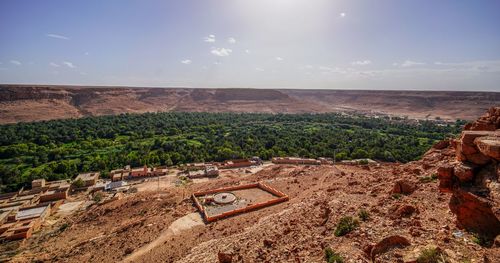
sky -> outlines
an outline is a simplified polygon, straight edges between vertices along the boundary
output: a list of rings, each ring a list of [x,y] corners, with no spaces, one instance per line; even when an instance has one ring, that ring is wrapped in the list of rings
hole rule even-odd
[[[233,88],[367,89],[500,91],[500,0],[375,0],[142,0],[83,0],[79,1],[55,0],[0,0],[0,83],[80,85],[113,85],[158,87]]]

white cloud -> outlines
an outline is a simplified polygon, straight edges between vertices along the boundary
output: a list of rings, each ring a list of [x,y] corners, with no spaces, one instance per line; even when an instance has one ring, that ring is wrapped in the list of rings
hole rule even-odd
[[[278,61],[283,61],[283,58],[281,57],[276,57],[275,59]]]
[[[222,57],[229,56],[232,52],[232,50],[231,49],[223,48],[213,48],[211,51],[212,54],[218,56]]]
[[[70,38],[66,36],[55,34],[46,34],[47,37],[59,39],[65,40],[69,40]]]
[[[61,63],[63,64],[70,68],[76,68],[76,66],[71,62],[65,61]]]
[[[354,65],[358,65],[361,66],[368,65],[372,63],[370,60],[363,60],[361,61],[355,61],[350,64]]]
[[[181,63],[184,64],[188,65],[192,63],[193,62],[189,59],[184,59],[186,60],[182,60]]]
[[[245,53],[250,54],[251,53],[249,49],[247,49],[246,48]]]
[[[215,35],[212,35],[212,34],[204,38],[204,41],[209,43],[213,43],[217,40],[215,40]]]
[[[60,67],[60,65],[53,62],[50,62],[49,65],[53,67]]]
[[[311,65],[305,65],[304,68],[307,69],[313,69],[313,66]]]
[[[80,74],[81,75],[85,76],[86,75],[88,74],[85,72],[81,71]]]
[[[477,61],[455,62],[434,62],[434,65],[438,66],[439,69],[444,69],[453,71],[457,71],[480,72],[500,72],[500,60],[491,60],[489,61]]]
[[[236,43],[236,39],[232,37],[229,37],[227,40],[228,43],[231,44],[235,44]]]
[[[212,63],[215,65],[219,65],[222,63],[218,61],[216,61]]]
[[[22,63],[20,61],[16,60],[10,60],[10,63],[15,65],[20,66]]]
[[[393,63],[393,66],[407,67],[417,66],[421,65],[425,65],[425,63],[423,62],[419,62],[408,60],[407,60],[403,62],[399,64],[400,63]]]
[[[343,18],[346,17],[346,13],[343,12],[339,14],[339,17]]]
[[[265,70],[262,68],[258,67],[254,69],[257,71],[262,72]]]
[[[84,55],[88,56],[90,53],[89,52],[85,52]]]

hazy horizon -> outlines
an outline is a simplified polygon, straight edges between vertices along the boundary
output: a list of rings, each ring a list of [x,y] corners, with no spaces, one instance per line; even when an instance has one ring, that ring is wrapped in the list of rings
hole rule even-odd
[[[395,1],[268,0],[146,1],[7,1],[0,2],[0,83],[15,84],[152,87],[159,88],[177,87],[194,88],[237,88],[387,90],[500,91],[500,17],[496,14],[500,7],[499,1]]]

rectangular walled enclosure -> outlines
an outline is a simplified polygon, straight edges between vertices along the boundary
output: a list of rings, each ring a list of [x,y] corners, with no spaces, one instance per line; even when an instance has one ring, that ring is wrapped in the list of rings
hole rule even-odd
[[[289,196],[263,183],[259,182],[260,183],[255,183],[237,186],[197,192],[193,193],[192,198],[195,204],[195,205],[202,215],[205,221],[209,223],[225,218],[239,214],[249,212],[283,202],[287,201],[289,200]],[[259,188],[259,189],[270,193],[278,198],[263,202],[250,205],[243,208],[240,208],[229,211],[213,216],[209,216],[205,209],[198,198],[198,197],[206,195],[239,190],[246,189],[250,189],[253,188]]]

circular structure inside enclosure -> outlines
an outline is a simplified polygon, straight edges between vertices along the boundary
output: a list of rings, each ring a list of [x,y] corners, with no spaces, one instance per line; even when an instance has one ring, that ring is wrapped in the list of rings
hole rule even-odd
[[[220,204],[228,204],[232,203],[236,200],[236,196],[234,194],[226,192],[222,193],[219,193],[214,196],[214,199],[215,203]]]

